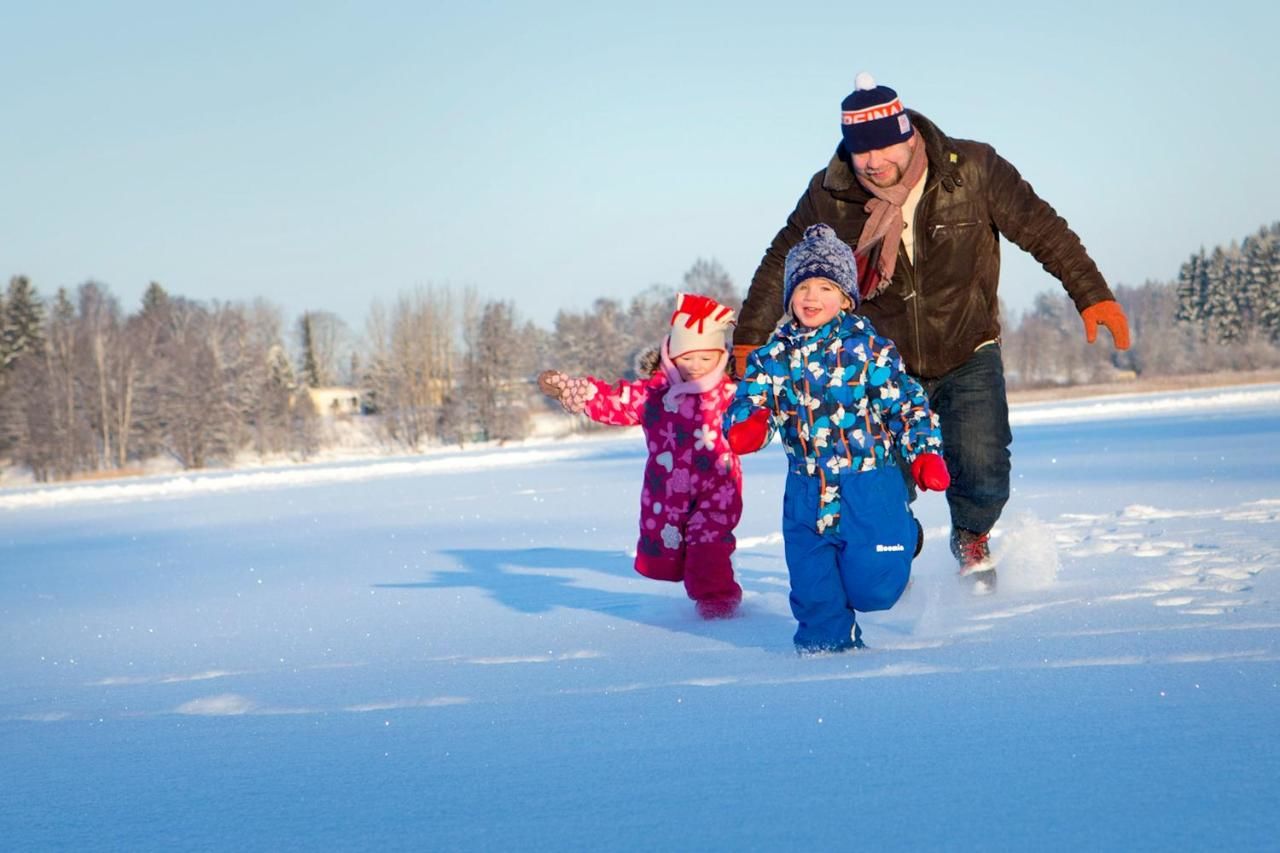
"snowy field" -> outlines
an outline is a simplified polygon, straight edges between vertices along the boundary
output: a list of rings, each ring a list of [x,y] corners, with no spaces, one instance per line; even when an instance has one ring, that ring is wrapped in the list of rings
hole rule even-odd
[[[906,598],[891,612],[864,616],[865,652],[800,659],[793,653],[779,522],[784,462],[777,445],[745,460],[747,500],[736,563],[746,597],[740,618],[702,623],[679,587],[641,579],[630,570],[643,447],[636,433],[390,460],[0,492],[0,849],[71,850],[1278,850],[1280,838],[1280,385],[1015,407],[1014,495],[994,541],[1002,572],[997,596],[969,597],[952,574],[944,500],[931,493],[916,504],[929,536]]]

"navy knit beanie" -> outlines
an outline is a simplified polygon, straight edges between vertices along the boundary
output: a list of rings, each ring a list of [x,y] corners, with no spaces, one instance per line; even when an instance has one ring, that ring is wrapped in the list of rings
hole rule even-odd
[[[877,86],[872,74],[860,72],[855,79],[855,90],[842,101],[841,122],[845,148],[851,153],[862,153],[904,142],[912,136],[914,131],[909,118],[895,91],[887,86]]]
[[[790,311],[792,296],[797,285],[807,279],[817,277],[825,278],[836,284],[850,299],[854,310],[859,304],[856,263],[851,248],[839,238],[829,225],[819,223],[806,228],[802,240],[787,253],[784,270],[783,312]]]

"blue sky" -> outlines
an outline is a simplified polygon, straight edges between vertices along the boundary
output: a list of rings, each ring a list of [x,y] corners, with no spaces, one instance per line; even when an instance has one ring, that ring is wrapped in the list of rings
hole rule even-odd
[[[103,3],[5,4],[0,98],[7,131],[0,135],[0,275],[27,274],[43,294],[96,278],[132,309],[149,280],[196,299],[268,299],[291,316],[305,309],[333,310],[359,331],[370,303],[421,286],[473,287],[487,297],[513,300],[524,317],[549,326],[557,309],[583,309],[600,295],[624,300],[652,283],[675,285],[697,258],[715,258],[744,290],[764,249],[838,139],[838,108],[859,70],[869,70],[951,135],[991,142],[1070,221],[1112,284],[1171,279],[1191,250],[1237,239],[1280,217],[1280,171],[1274,155],[1280,68],[1273,42],[1280,20],[1275,8],[1228,0],[1190,11],[1152,3],[919,3],[908,4],[657,3],[626,7],[587,3]],[[1015,312],[1056,282],[1015,249],[1006,253],[1001,295]]]

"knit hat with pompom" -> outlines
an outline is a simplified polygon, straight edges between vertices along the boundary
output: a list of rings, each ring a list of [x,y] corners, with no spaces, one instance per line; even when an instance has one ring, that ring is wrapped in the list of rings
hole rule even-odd
[[[914,133],[910,119],[895,91],[887,86],[878,85],[870,73],[860,72],[855,79],[855,90],[842,101],[841,123],[845,149],[854,154],[891,146],[908,140]]]
[[[853,252],[847,243],[841,241],[829,224],[819,223],[806,228],[802,240],[787,253],[784,270],[783,312],[789,311],[796,286],[807,279],[818,277],[828,279],[838,286],[851,301],[852,306],[855,310],[860,302],[857,283],[857,270]]]

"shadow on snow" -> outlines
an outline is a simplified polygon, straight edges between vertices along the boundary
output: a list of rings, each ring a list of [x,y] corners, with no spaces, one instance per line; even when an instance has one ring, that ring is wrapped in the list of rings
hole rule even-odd
[[[623,552],[548,547],[524,549],[450,549],[437,552],[455,560],[459,567],[434,571],[432,580],[374,584],[379,588],[432,590],[469,588],[483,590],[492,600],[522,614],[540,614],[559,608],[592,612],[648,626],[722,641],[741,647],[791,651],[790,638],[793,626],[778,614],[755,611],[748,601],[738,616],[729,620],[703,620],[696,615],[693,603],[683,595],[683,585],[645,579],[633,572],[633,558]],[[584,585],[584,572],[596,573],[613,579],[635,579],[646,591],[607,589]],[[679,591],[679,597],[661,592]]]

